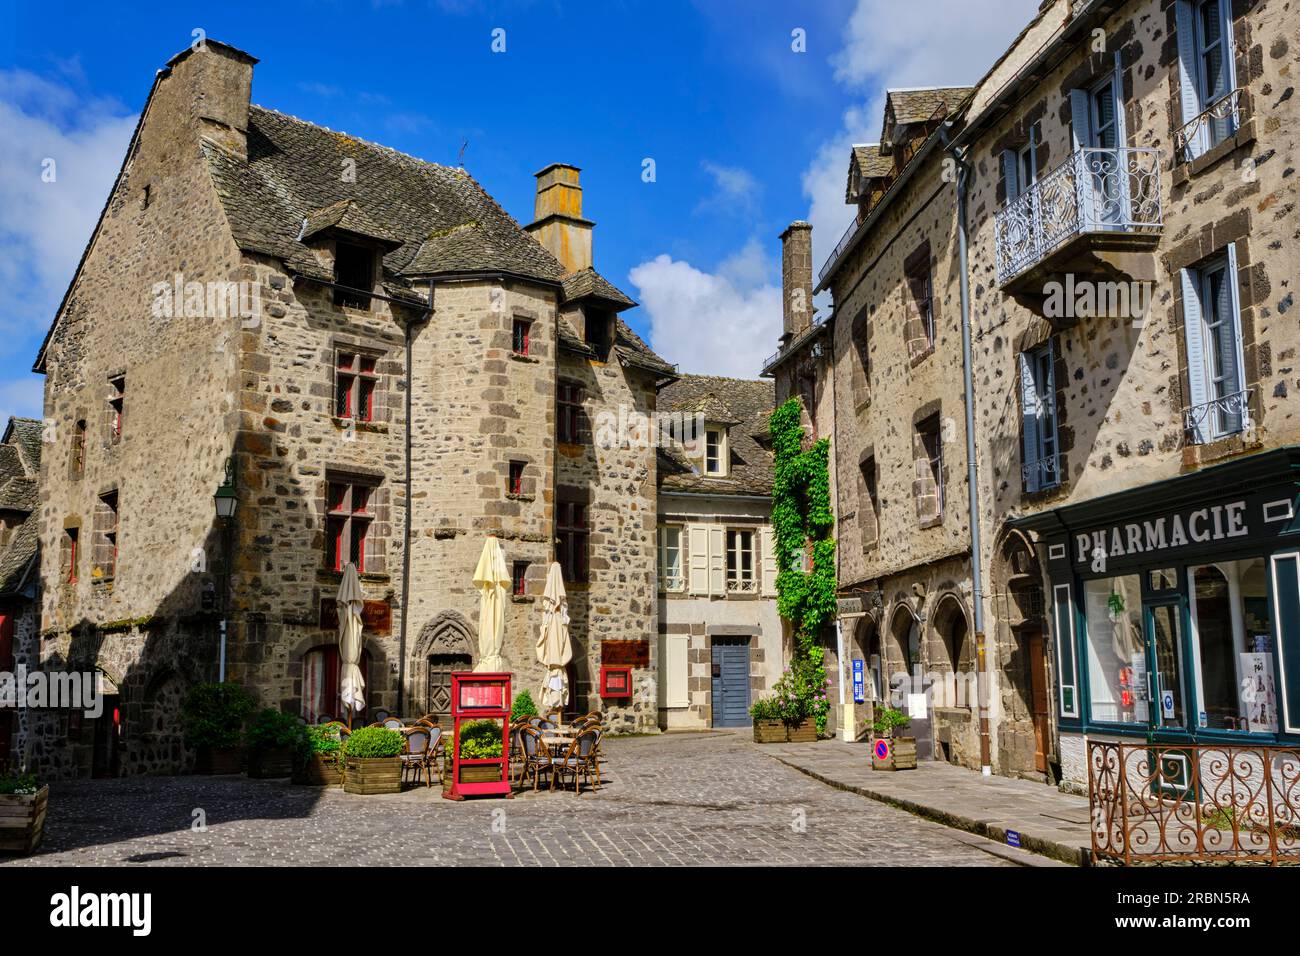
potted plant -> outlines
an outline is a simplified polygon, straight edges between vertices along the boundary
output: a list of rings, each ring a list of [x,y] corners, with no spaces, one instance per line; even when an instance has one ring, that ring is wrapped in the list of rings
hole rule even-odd
[[[529,690],[524,689],[514,699],[511,711],[511,718],[512,723],[524,717],[538,716],[538,710]]]
[[[289,777],[305,764],[312,749],[307,727],[294,715],[267,708],[258,712],[246,731],[245,742],[249,777],[262,779]]]
[[[768,697],[758,699],[750,708],[755,743],[790,742],[814,742],[818,739],[816,712],[824,697],[824,687],[818,687],[809,682],[806,668],[795,667],[787,670],[773,687],[773,693]]]
[[[873,769],[892,771],[916,768],[916,741],[914,737],[902,737],[897,733],[909,725],[910,717],[901,711],[884,704],[876,705],[872,726],[875,735],[872,754]]]
[[[256,707],[253,699],[241,686],[230,683],[200,683],[190,689],[181,707],[181,724],[187,746],[196,751],[195,772],[203,774],[237,774],[241,768],[244,725]]]
[[[349,793],[368,794],[399,793],[401,789],[401,755],[404,750],[405,740],[399,731],[378,727],[366,727],[359,729],[350,735],[344,746],[344,790]]]
[[[343,750],[339,730],[340,724],[332,723],[323,725],[314,725],[306,728],[310,750],[305,761],[297,770],[294,777],[296,783],[319,786],[337,786],[343,782]]]
[[[0,853],[30,854],[41,844],[48,801],[48,786],[42,786],[34,774],[26,773],[8,773],[0,776]]]
[[[497,782],[501,781],[502,768],[499,762],[502,755],[502,728],[499,722],[491,720],[481,720],[465,723],[460,730],[460,757],[462,761],[459,780],[464,783]],[[462,762],[472,760],[496,760],[498,763],[479,765],[466,765]]]

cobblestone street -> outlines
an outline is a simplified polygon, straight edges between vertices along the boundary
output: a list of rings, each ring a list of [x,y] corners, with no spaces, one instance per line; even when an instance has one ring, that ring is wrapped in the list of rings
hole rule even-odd
[[[819,783],[768,757],[743,734],[712,733],[617,739],[607,741],[608,784],[596,793],[523,793],[513,800],[444,801],[437,787],[388,796],[356,796],[330,790],[232,777],[143,777],[53,785],[45,843],[37,856],[0,865],[280,865],[884,865],[1001,866],[1039,862],[1031,856]],[[195,831],[191,825],[199,810],[206,819],[206,831]]]

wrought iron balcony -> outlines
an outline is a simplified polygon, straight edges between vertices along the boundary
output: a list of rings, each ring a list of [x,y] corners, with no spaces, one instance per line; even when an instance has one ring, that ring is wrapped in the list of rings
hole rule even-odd
[[[1192,443],[1201,444],[1219,439],[1248,429],[1251,424],[1249,403],[1252,389],[1246,389],[1184,409],[1184,422],[1188,438]]]
[[[1141,235],[1157,237],[1163,225],[1160,173],[1161,151],[1154,148],[1081,148],[997,212],[995,222],[998,283],[1004,284],[1036,267],[1078,237],[1091,236],[1103,239]]]
[[[1174,143],[1182,162],[1190,162],[1238,130],[1241,124],[1241,103],[1243,88],[1236,88],[1219,98],[1200,114],[1175,132]]]
[[[1055,487],[1060,484],[1059,465],[1059,455],[1050,455],[1036,461],[1027,462],[1022,465],[1022,479],[1024,487],[1027,491],[1039,491]]]

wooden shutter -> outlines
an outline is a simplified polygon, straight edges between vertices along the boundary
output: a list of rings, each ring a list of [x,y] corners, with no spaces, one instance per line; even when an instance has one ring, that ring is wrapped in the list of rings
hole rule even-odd
[[[1093,137],[1089,99],[1089,92],[1084,89],[1071,89],[1069,93],[1072,124],[1072,143],[1074,151],[1091,146]]]
[[[1209,382],[1207,374],[1202,311],[1200,302],[1199,273],[1191,269],[1181,269],[1180,274],[1183,302],[1183,311],[1188,371],[1188,394],[1186,403],[1189,408],[1200,406],[1208,401]],[[1195,443],[1204,443],[1208,437],[1207,421],[1192,422],[1191,428],[1192,438]]]
[[[702,525],[688,525],[683,534],[688,540],[688,566],[689,590],[692,595],[705,595],[709,594],[707,527]]]
[[[1175,11],[1181,121],[1185,124],[1191,122],[1203,109],[1200,96],[1199,62],[1196,47],[1195,10],[1190,0],[1176,0]],[[1208,128],[1203,125],[1188,143],[1184,159],[1191,160],[1203,154],[1208,147]]]
[[[1032,359],[1029,353],[1022,352],[1018,355],[1021,391],[1022,425],[1022,462],[1027,468],[1024,478],[1024,487],[1027,492],[1037,492],[1040,487],[1040,476],[1037,467],[1028,467],[1035,464],[1040,457],[1039,420],[1040,409]]]
[[[762,577],[761,589],[762,596],[773,596],[777,595],[776,582],[778,571],[774,542],[774,535],[771,527],[764,527],[761,531],[760,537],[761,547],[761,571]]]
[[[1019,157],[1016,151],[1008,149],[1001,152],[1001,166],[1005,184],[1006,201],[1008,204],[1015,200],[1020,194],[1019,177]]]
[[[689,634],[660,634],[660,655],[659,706],[666,708],[679,708],[689,706]]]
[[[707,529],[708,533],[708,553],[709,591],[712,595],[721,596],[726,595],[726,550],[725,529],[720,526],[712,526]]]
[[[1240,304],[1238,280],[1238,266],[1235,243],[1229,243],[1226,252],[1227,262],[1225,270],[1222,302],[1216,304],[1218,308],[1223,310],[1223,319],[1219,324],[1219,347],[1225,379],[1225,393],[1241,392],[1245,387]],[[1234,433],[1244,427],[1244,417],[1234,412],[1223,415],[1228,431]]]

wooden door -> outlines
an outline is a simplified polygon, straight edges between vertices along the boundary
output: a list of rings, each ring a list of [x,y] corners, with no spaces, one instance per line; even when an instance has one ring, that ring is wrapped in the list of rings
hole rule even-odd
[[[1047,756],[1050,746],[1049,699],[1043,634],[1033,633],[1028,636],[1028,661],[1030,681],[1030,702],[1035,738],[1035,769],[1040,772],[1047,773]]]
[[[441,727],[448,729],[451,725],[452,684],[451,677],[452,672],[470,670],[472,665],[469,655],[445,654],[429,656],[427,663],[428,673],[426,689],[427,713],[439,715]]]

